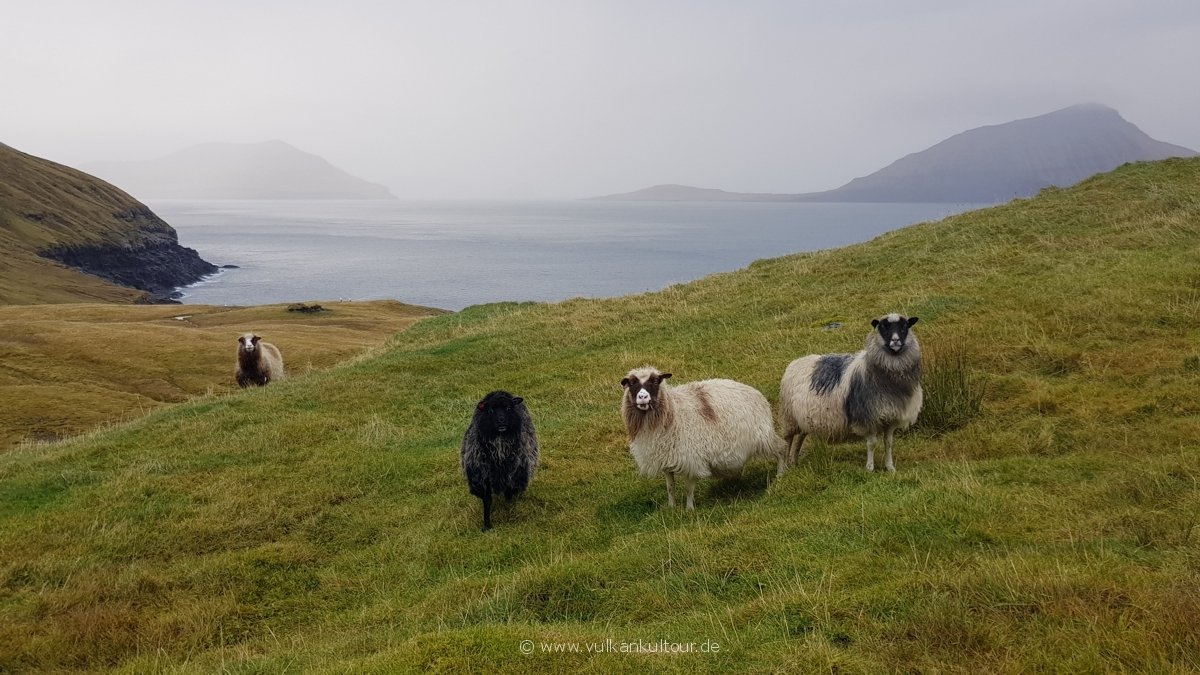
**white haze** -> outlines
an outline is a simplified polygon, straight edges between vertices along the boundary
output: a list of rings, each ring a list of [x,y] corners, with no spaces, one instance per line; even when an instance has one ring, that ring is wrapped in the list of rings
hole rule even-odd
[[[966,129],[1028,117],[1082,102],[1105,103],[1157,139],[1200,150],[1200,87],[1195,86],[1200,54],[1200,2],[1074,0],[793,2],[657,1],[256,1],[8,0],[2,8],[0,142],[71,166],[97,161],[152,159],[198,143],[284,140],[366,180],[387,184],[401,198],[576,198],[670,182],[740,191],[795,192],[829,189]]]

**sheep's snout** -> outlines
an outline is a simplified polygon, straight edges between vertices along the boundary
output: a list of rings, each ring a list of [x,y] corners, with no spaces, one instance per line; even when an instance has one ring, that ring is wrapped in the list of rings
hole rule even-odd
[[[887,345],[890,350],[894,353],[899,353],[904,347],[904,341],[900,339],[898,335],[893,335],[891,339],[889,340]]]
[[[644,387],[637,392],[635,399],[635,404],[638,409],[644,411],[648,410],[651,406],[651,395]]]
[[[492,411],[493,423],[497,432],[503,434],[507,432],[509,428],[509,417],[508,412],[502,408],[497,408]]]

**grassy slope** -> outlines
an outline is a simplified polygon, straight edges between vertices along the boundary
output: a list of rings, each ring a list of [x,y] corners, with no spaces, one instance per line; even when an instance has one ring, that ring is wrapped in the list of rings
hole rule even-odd
[[[292,668],[343,671],[518,667],[532,670],[757,669],[1071,670],[1200,668],[1200,552],[1197,547],[1200,275],[1200,159],[1128,166],[1065,191],[906,229],[847,249],[786,257],[653,294],[611,300],[480,307],[419,323],[377,356],[276,386],[182,405],[85,439],[22,449],[0,459],[0,667],[275,671]],[[679,382],[721,375],[756,384],[774,400],[785,363],[802,352],[857,349],[871,317],[893,308],[923,317],[917,329],[932,359],[942,346],[961,341],[990,386],[982,416],[945,436],[908,433],[898,440],[896,475],[866,474],[861,444],[814,448],[805,462],[777,481],[764,463],[738,481],[704,485],[694,514],[666,511],[663,485],[636,476],[617,413],[620,378],[628,367],[651,362],[674,372]],[[476,398],[500,386],[527,396],[543,442],[544,465],[525,498],[498,513],[496,530],[480,534],[478,501],[468,495],[457,468],[457,445]],[[521,641],[717,641],[717,655],[519,654]],[[820,329],[832,319],[848,324],[839,332]]]
[[[114,216],[117,212],[146,208],[121,190],[101,180],[74,169],[23,153],[0,143],[0,304],[80,302],[132,302],[145,296],[142,291],[113,284],[100,278],[79,272],[39,256],[38,251],[57,245],[93,245],[131,242],[138,239],[137,226]]]
[[[75,304],[0,306],[0,401],[0,452],[25,438],[57,438],[79,433],[104,423],[134,417],[167,403],[174,403],[199,395],[225,393],[236,388],[233,377],[236,337],[253,329],[281,348],[289,374],[295,375],[332,365],[439,311],[389,301],[356,303],[324,303],[329,312],[310,314],[287,312],[285,304],[242,308],[187,305],[120,306]]]

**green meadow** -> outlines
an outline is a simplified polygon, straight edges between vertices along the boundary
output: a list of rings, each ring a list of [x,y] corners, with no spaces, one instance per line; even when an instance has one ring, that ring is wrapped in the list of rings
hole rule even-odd
[[[0,457],[0,671],[231,672],[689,671],[990,672],[1194,671],[1200,668],[1200,172],[1200,159],[1129,165],[1066,189],[897,231],[858,246],[759,261],[746,269],[639,296],[545,304],[494,304],[422,320],[362,357],[260,389],[209,395],[69,440],[21,445]],[[864,444],[817,445],[780,479],[769,462],[752,464],[740,479],[703,482],[694,512],[667,509],[664,484],[637,476],[619,413],[620,379],[629,368],[649,363],[674,373],[673,383],[725,376],[757,386],[774,402],[784,367],[800,354],[860,349],[872,318],[893,310],[916,316],[928,368],[926,421],[896,438],[897,473],[866,473]],[[526,397],[542,441],[542,466],[525,497],[497,510],[493,531],[480,533],[481,508],[458,472],[458,445],[478,398],[499,387]]]

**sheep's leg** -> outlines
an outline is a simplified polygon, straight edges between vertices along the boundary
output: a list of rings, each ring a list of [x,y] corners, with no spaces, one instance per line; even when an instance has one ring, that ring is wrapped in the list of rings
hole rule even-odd
[[[874,461],[874,447],[878,437],[874,435],[866,436],[867,450],[866,471],[873,472],[875,468]]]
[[[687,490],[687,501],[686,506],[687,510],[692,511],[695,509],[694,504],[694,494],[697,481],[694,476],[689,476],[686,478]]]
[[[666,482],[668,498],[668,505],[671,509],[675,507],[674,488],[674,474],[670,472],[666,472]]]
[[[482,531],[486,532],[492,528],[491,516],[492,506],[492,494],[490,490],[486,490],[481,497],[483,504],[483,524]]]
[[[886,433],[886,454],[885,467],[888,472],[895,472],[895,466],[893,460],[893,445],[894,429],[888,429]]]
[[[804,433],[798,431],[789,438],[789,449],[791,456],[791,461],[793,465],[797,464],[805,455],[804,445],[808,436]]]

